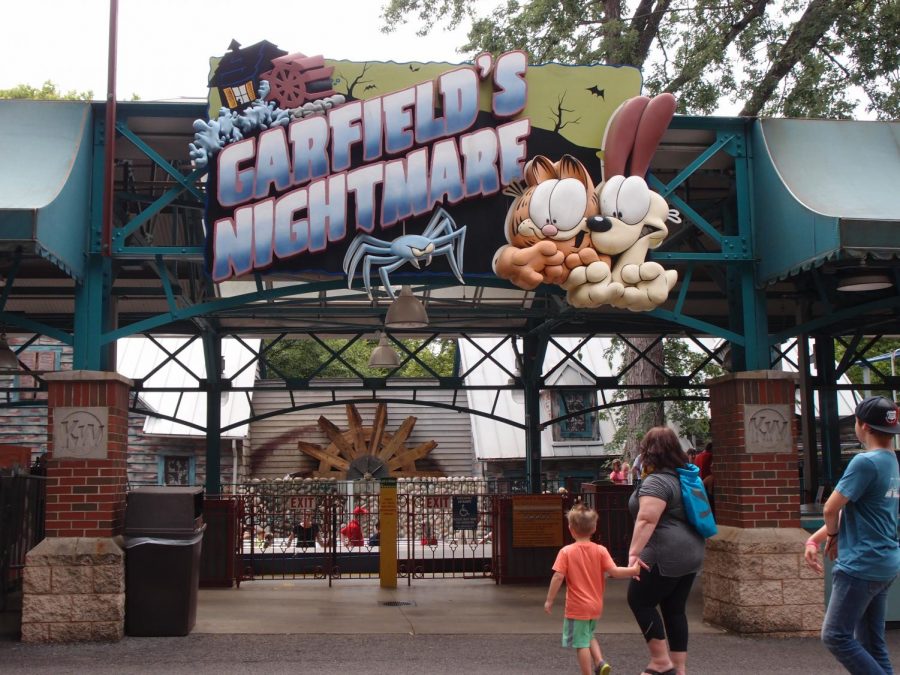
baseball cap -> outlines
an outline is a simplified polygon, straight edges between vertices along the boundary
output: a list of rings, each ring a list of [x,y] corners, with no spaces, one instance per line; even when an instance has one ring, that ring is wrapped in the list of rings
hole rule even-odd
[[[855,416],[862,422],[866,423],[874,430],[889,434],[900,434],[900,418],[898,418],[898,408],[894,402],[882,396],[872,396],[861,401],[856,407]]]

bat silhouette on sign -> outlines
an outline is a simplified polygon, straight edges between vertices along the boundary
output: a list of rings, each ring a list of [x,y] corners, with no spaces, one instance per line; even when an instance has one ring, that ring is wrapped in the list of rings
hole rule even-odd
[[[409,64],[409,69],[414,72],[416,72],[420,70],[420,67],[415,67],[411,64]]]
[[[600,88],[596,85],[592,86],[585,89],[595,96],[603,98],[605,101],[605,90]]]
[[[375,84],[369,84],[365,86],[364,91],[366,91],[377,88]]]

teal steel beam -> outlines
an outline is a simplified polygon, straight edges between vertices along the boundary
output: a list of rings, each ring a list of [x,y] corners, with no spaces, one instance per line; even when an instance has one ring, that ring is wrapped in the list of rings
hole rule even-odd
[[[722,252],[691,252],[649,251],[649,259],[658,261],[689,262],[719,262],[752,261],[753,257],[749,247],[749,242],[742,237],[721,237]]]
[[[159,255],[155,257],[160,272],[159,276],[161,281],[167,302],[167,304],[171,311],[177,311],[178,307],[175,298],[171,282],[167,273],[164,260],[162,256]]]
[[[163,255],[170,259],[193,261],[198,262],[204,259],[205,252],[203,247],[197,246],[119,246],[115,248],[116,257],[120,259],[129,258],[152,258],[159,255]]]
[[[196,170],[187,176],[184,175],[176,169],[164,158],[152,148],[148,145],[138,136],[123,122],[117,122],[116,129],[157,165],[167,173],[178,183],[200,201],[204,199],[203,193],[194,183],[190,177],[202,171]]]
[[[12,312],[0,311],[0,323],[5,327],[9,327],[13,326],[37,334],[46,336],[54,339],[64,344],[73,345],[74,341],[73,336],[64,331],[35,320],[31,319],[23,314],[16,312]]]
[[[681,285],[673,312],[677,316],[681,316],[688,289],[691,283],[694,269],[693,263],[689,264],[681,281]]]
[[[717,242],[721,244],[722,238],[722,234],[711,225],[708,221],[676,194],[670,194],[667,200],[669,204],[677,207],[682,214],[688,217],[695,226]],[[648,184],[656,190],[659,191],[666,187],[660,180],[651,174],[648,177]]]
[[[180,182],[178,186],[174,186],[170,188],[120,228],[116,228],[114,238],[118,240],[118,248],[124,247],[125,239],[136,231],[142,225],[172,203],[186,189]],[[193,182],[206,173],[206,168],[195,170],[186,176],[186,180]]]
[[[84,281],[76,287],[75,299],[73,369],[101,371],[112,367],[109,361],[109,344],[103,342],[101,336],[107,320],[110,279],[110,260],[96,254],[91,254],[85,267]]]
[[[895,309],[900,308],[900,296],[894,296],[833,311],[820,317],[808,321],[770,336],[770,344],[776,344],[805,333],[813,333],[827,328],[831,325],[837,323],[870,313],[886,309]]]
[[[765,291],[756,287],[755,265],[744,262],[738,266],[742,320],[741,324],[744,337],[743,352],[743,370],[767,370],[770,366],[770,348]],[[755,255],[757,242],[753,241],[752,178],[750,167],[750,159],[746,152],[748,145],[743,134],[740,140],[732,140],[728,150],[734,156],[736,197],[737,210],[736,215],[738,235],[745,242],[749,242]]]
[[[833,385],[836,381],[834,340],[829,336],[815,336],[815,354],[818,384],[819,410],[824,480],[825,486],[830,489],[835,485],[840,476],[840,435],[839,428],[840,418],[838,410],[837,391]]]
[[[721,134],[715,142],[690,163],[667,184],[657,190],[661,196],[666,198],[689,177],[725,146],[732,141],[735,136],[734,134]]]
[[[505,417],[466,407],[437,401],[401,397],[392,395],[388,396],[379,395],[373,390],[371,396],[343,397],[339,400],[329,399],[296,405],[258,414],[243,420],[236,421],[223,427],[221,431],[226,432],[246,424],[292,412],[338,406],[344,407],[347,403],[368,403],[403,404],[448,410],[480,417],[498,422],[517,429],[526,429],[524,424]],[[386,391],[393,395],[393,391],[382,389],[382,394]]]
[[[741,334],[702,320],[676,313],[665,309],[658,308],[645,314],[657,317],[671,322],[675,324],[683,326],[718,337],[722,338],[739,345],[743,345],[745,338]]]
[[[103,228],[104,180],[104,166],[105,146],[114,130],[105,128],[105,121],[95,120],[94,150],[91,185],[91,208],[89,216],[89,228],[90,238],[83,280],[75,288],[75,299],[73,355],[73,369],[101,371],[111,368],[111,345],[102,341],[103,332],[109,327],[109,316],[112,280],[111,258],[104,254]]]
[[[540,494],[542,486],[541,475],[541,439],[540,416],[540,384],[544,359],[550,336],[543,333],[527,335],[523,340],[522,367],[522,378],[524,391],[525,423],[526,480],[531,494]]]
[[[222,396],[221,363],[222,356],[220,336],[208,332],[202,336],[203,341],[207,383],[206,395],[207,411],[206,446],[206,474],[205,489],[207,495],[219,495],[221,488],[221,402]]]

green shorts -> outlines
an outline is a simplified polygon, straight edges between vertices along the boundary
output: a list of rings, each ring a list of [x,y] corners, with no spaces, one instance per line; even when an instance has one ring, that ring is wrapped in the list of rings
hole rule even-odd
[[[562,638],[562,646],[566,648],[589,648],[591,639],[593,639],[597,623],[597,619],[584,620],[564,618]]]

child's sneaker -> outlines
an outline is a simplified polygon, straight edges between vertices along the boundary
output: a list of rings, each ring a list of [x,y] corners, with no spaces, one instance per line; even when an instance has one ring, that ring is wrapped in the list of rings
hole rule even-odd
[[[605,660],[601,660],[601,661],[596,667],[594,671],[595,675],[610,675],[611,671],[611,667]]]

